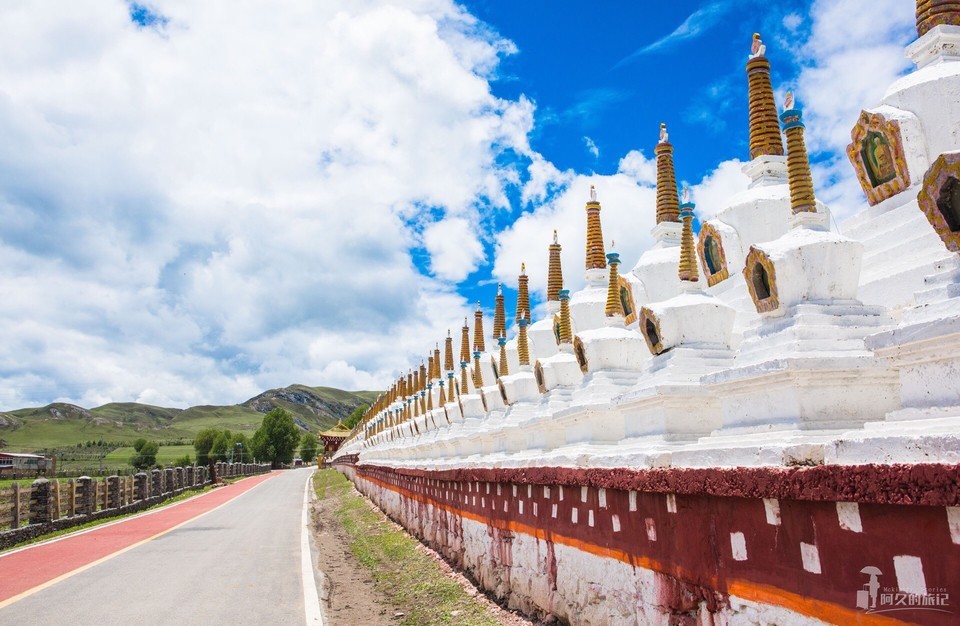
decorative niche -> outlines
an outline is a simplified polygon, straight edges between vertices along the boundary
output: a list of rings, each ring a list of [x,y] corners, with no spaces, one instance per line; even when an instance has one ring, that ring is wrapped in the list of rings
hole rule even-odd
[[[652,310],[646,307],[641,308],[639,328],[651,353],[656,356],[664,352],[662,344],[662,337],[659,320]]]
[[[924,175],[922,186],[918,196],[918,205],[947,248],[954,252],[960,252],[960,152],[941,154]]]
[[[618,292],[621,309],[624,319],[624,324],[627,325],[631,324],[637,320],[638,314],[636,308],[632,287],[627,279],[622,276],[618,276]]]
[[[575,336],[573,345],[575,357],[582,373],[587,375],[589,365],[587,360],[583,343],[579,336]]]
[[[505,406],[509,406],[510,405],[504,384],[503,385],[502,379],[497,379],[497,383],[501,397]]]
[[[537,386],[540,393],[543,394],[547,393],[544,377],[543,367],[539,359],[534,366],[534,374]]]
[[[895,120],[888,120],[883,114],[862,111],[857,123],[851,132],[851,142],[847,148],[847,153],[870,205],[875,205],[909,188],[911,183],[904,150],[900,123]]]
[[[721,282],[729,277],[729,272],[720,234],[716,227],[706,221],[701,227],[697,244],[698,255],[707,280],[708,286],[713,286]]]
[[[777,310],[780,306],[778,297],[775,270],[772,262],[766,254],[758,248],[752,246],[746,260],[743,272],[750,294],[758,313],[765,313]]]

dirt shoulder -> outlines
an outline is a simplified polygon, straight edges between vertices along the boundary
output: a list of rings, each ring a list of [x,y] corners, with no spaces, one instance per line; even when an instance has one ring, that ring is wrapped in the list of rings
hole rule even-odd
[[[314,480],[317,497],[313,504],[313,521],[314,537],[319,553],[319,567],[325,576],[321,597],[329,626],[380,625],[425,626],[456,624],[467,626],[529,626],[534,623],[501,608],[480,593],[460,574],[452,570],[449,565],[390,520],[358,493],[347,480],[334,470],[319,470]]]

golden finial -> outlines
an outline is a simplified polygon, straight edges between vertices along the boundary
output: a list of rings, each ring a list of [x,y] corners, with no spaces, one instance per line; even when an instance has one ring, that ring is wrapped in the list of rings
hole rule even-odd
[[[467,318],[464,318],[464,324],[462,328],[460,358],[461,363],[466,363],[470,361],[470,350],[469,327],[467,324]]]
[[[771,65],[765,55],[766,47],[762,42],[759,33],[754,33],[750,56],[746,68],[748,79],[748,99],[750,142],[750,159],[765,155],[780,156],[784,154],[782,138],[771,81]]]
[[[516,314],[516,318],[519,320],[524,313],[529,318],[530,308],[528,280],[525,270],[525,264],[521,264],[521,273],[518,279],[518,292]]]
[[[493,334],[494,339],[496,340],[501,336],[506,336],[505,323],[505,316],[504,297],[502,291],[502,285],[498,283],[497,295],[495,301],[495,308]]]
[[[483,314],[480,303],[478,300],[475,314],[474,337],[474,351],[485,352],[485,347],[483,331]]]
[[[787,139],[787,166],[792,212],[796,214],[808,212],[816,212],[816,201],[809,160],[804,138],[804,126],[802,120],[802,111],[796,108],[792,92],[788,92],[784,112],[780,117]]]
[[[480,361],[481,351],[475,349],[474,354],[474,377],[474,385],[476,389],[480,389],[484,386],[481,368],[480,367]]]
[[[606,265],[600,215],[601,207],[597,199],[595,187],[591,186],[590,199],[586,206],[587,218],[586,253],[586,261],[585,265],[587,270],[596,269],[604,269]]]
[[[453,342],[450,329],[448,329],[448,334],[445,341],[444,358],[444,371],[450,372],[454,370],[453,351]]]
[[[498,338],[498,342],[500,349],[499,358],[498,377],[509,376],[509,369],[506,348],[506,335],[502,335]]]
[[[918,36],[921,37],[938,25],[960,26],[960,6],[955,2],[943,1],[917,0],[916,9],[916,24]]]
[[[679,280],[695,284],[699,280],[692,226],[694,204],[690,200],[690,190],[685,186],[684,191],[684,203],[680,208],[680,216],[683,224],[681,238],[681,250],[678,270]]]
[[[672,222],[679,222],[679,202],[673,156],[673,145],[663,139],[666,133],[666,124],[661,124],[661,141],[654,150],[657,158],[657,192],[656,215],[657,223]]]
[[[608,317],[623,317],[623,308],[620,296],[619,278],[618,267],[620,263],[619,254],[615,252],[612,252],[607,255],[609,271],[608,280],[608,290],[605,309],[605,315]],[[612,241],[611,248],[614,247]]]
[[[528,322],[525,311],[518,320],[518,358],[520,366],[530,366],[529,350],[527,338],[527,326]]]
[[[562,274],[561,255],[562,248],[558,241],[557,229],[553,230],[553,242],[549,247],[548,276],[547,297],[548,301],[558,301],[558,291],[562,288],[563,280]]]
[[[570,300],[569,290],[561,289],[558,295],[560,302],[560,317],[559,340],[560,345],[572,343],[572,333],[569,306],[569,298]]]

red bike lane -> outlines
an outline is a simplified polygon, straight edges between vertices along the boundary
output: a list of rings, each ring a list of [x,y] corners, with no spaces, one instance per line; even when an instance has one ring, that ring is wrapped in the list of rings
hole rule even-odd
[[[63,537],[0,555],[0,609],[36,591],[164,534],[221,506],[261,484],[279,472],[250,477],[169,506]]]

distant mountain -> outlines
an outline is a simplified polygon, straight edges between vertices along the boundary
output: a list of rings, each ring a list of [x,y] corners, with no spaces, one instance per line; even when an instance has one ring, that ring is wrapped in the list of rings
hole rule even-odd
[[[327,429],[348,416],[359,405],[373,403],[379,392],[363,391],[354,392],[325,387],[311,387],[297,384],[285,388],[268,390],[238,405],[224,406],[198,406],[185,409],[167,408],[135,403],[112,403],[89,409],[66,403],[53,403],[43,407],[29,408],[0,413],[0,441],[10,450],[27,450],[57,447],[89,441],[132,441],[139,437],[160,440],[192,439],[196,432],[207,427],[226,428],[251,434],[259,427],[263,414],[280,407],[290,412],[301,429],[315,432]]]

